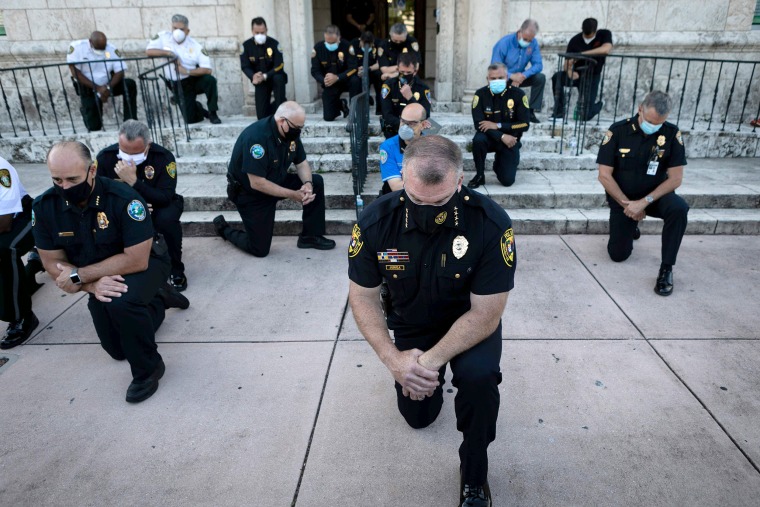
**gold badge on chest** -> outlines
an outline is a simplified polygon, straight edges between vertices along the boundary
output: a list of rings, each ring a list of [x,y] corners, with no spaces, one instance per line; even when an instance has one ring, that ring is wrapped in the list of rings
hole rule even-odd
[[[656,143],[658,146],[662,147],[665,143],[666,140],[664,135],[660,135],[657,140]]]
[[[460,235],[454,238],[452,246],[452,250],[454,255],[457,259],[461,259],[466,253],[468,249],[469,244],[468,240],[464,237]]]
[[[105,213],[106,212],[98,212],[97,217],[98,227],[101,229],[105,229],[109,226],[109,222]]]
[[[267,48],[267,54],[270,58],[271,56],[272,58],[273,52],[272,48]]]
[[[507,106],[509,109],[513,109],[514,107],[514,100],[512,99],[508,99],[507,104]]]
[[[153,166],[146,166],[144,170],[145,175],[146,179],[151,180],[154,178],[155,174],[155,170]]]
[[[289,148],[290,153],[291,152],[295,152],[296,150],[296,143],[295,141],[291,141]]]
[[[416,101],[419,101],[420,97],[420,93],[418,92],[414,92],[414,97]]]

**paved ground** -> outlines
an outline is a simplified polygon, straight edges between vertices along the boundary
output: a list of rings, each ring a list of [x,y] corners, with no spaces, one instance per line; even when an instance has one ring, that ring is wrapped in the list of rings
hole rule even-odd
[[[129,405],[123,399],[130,378],[127,365],[110,359],[99,346],[82,296],[64,296],[48,280],[33,299],[42,324],[30,343],[0,355],[12,360],[0,369],[0,505],[91,505],[452,506],[456,504],[459,433],[455,429],[452,392],[447,392],[441,418],[425,430],[410,430],[396,411],[392,380],[358,332],[347,307],[346,237],[336,237],[341,247],[329,252],[297,250],[294,237],[277,237],[268,259],[253,259],[214,238],[188,238],[185,244],[191,306],[187,311],[170,310],[157,338],[168,369],[158,392],[143,404]],[[606,256],[604,236],[519,236],[517,281],[504,316],[505,338],[501,363],[504,375],[497,441],[490,448],[490,481],[496,505],[622,505],[755,506],[760,496],[760,311],[760,269],[757,262],[758,236],[686,236],[675,272],[676,290],[670,298],[657,297],[652,290],[658,266],[659,238],[644,235],[627,263],[614,264]]]

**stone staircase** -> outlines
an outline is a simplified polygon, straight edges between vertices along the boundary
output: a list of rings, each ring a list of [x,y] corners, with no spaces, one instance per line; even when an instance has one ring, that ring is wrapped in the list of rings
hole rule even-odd
[[[509,212],[521,234],[603,234],[607,232],[608,211],[601,186],[596,179],[595,155],[598,143],[611,120],[602,120],[599,126],[588,124],[583,152],[577,157],[569,145],[573,123],[565,125],[565,138],[562,142],[560,124],[553,129],[549,122],[533,125],[524,138],[516,184],[508,189],[499,185],[490,168],[493,155],[487,158],[487,184],[479,190],[489,195]],[[758,135],[746,127],[737,132],[734,124],[722,132],[701,127],[683,131],[689,159],[684,185],[679,191],[692,206],[687,234],[760,234],[760,158]],[[213,235],[212,218],[221,212],[233,226],[241,226],[240,217],[226,197],[224,176],[231,151],[238,135],[254,119],[240,116],[223,118],[223,125],[214,126],[204,122],[190,127],[190,142],[183,137],[175,146],[167,131],[159,142],[178,153],[178,191],[185,196],[185,212],[182,219],[187,236]],[[325,178],[328,234],[349,234],[355,218],[353,187],[350,173],[351,163],[350,146],[345,120],[324,123],[320,115],[307,114],[303,143],[313,170]],[[0,154],[18,164],[43,164],[47,149],[54,142],[63,138],[84,140],[95,151],[115,141],[115,132],[100,132],[90,134],[0,139]],[[474,168],[469,146],[474,131],[469,114],[434,113],[434,118],[441,126],[440,133],[452,139],[463,150],[466,182],[473,174]],[[378,147],[384,138],[380,135],[377,117],[372,115],[368,163],[370,172],[364,193],[365,205],[374,200],[380,187]],[[275,235],[295,235],[301,231],[301,207],[289,201],[281,201],[276,219]],[[24,184],[33,195],[50,185],[44,166],[28,166]],[[642,222],[642,234],[660,233],[662,221],[652,219]]]

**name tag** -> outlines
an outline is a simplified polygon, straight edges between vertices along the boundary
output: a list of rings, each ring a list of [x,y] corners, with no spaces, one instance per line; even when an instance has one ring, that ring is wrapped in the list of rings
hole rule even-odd
[[[659,162],[657,161],[650,161],[648,165],[647,174],[648,175],[656,175],[659,166]]]
[[[74,237],[74,232],[59,232],[58,235],[60,237]]]

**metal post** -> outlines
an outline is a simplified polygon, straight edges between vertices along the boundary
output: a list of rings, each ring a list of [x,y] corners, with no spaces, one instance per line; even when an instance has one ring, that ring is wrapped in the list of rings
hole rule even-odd
[[[748,101],[749,93],[751,87],[747,86],[743,103],[742,110],[739,120],[739,124],[737,128],[737,132],[739,132],[744,118],[744,114],[746,106]],[[757,63],[756,62],[753,66],[750,78],[749,83],[753,82],[754,75]]]
[[[710,113],[709,121],[707,131],[711,130],[711,125],[714,111],[717,100],[718,93],[720,81],[720,77],[722,73],[723,61],[720,64],[718,75],[716,79],[715,89],[713,97],[713,101]]]
[[[16,130],[15,124],[13,120],[13,116],[11,112],[7,96],[4,89],[4,85],[2,83],[2,79],[0,79],[0,90],[2,93],[3,98],[9,118],[14,133],[14,137],[18,137],[18,134]]]
[[[45,67],[42,67],[41,69],[43,73],[48,94],[55,120],[59,135],[61,135],[61,131],[55,107],[55,102],[53,98],[45,70]]]
[[[676,122],[677,125],[679,122],[683,103],[685,95],[686,86],[688,81],[688,76],[691,60],[688,60],[685,74],[684,79],[683,87],[682,87],[679,105],[679,110]]]
[[[17,92],[19,99],[22,112],[23,113],[27,129],[31,138],[32,135],[31,130],[29,125],[27,116],[26,111],[23,100],[17,81],[15,70],[13,70],[12,73]]]
[[[736,69],[729,94],[728,100],[725,111],[725,114],[721,131],[725,131],[725,126],[731,104],[734,91],[739,68],[740,64],[738,62],[736,65]]]
[[[694,129],[695,124],[698,110],[698,107],[700,102],[705,73],[706,73],[706,69],[707,61],[704,62],[702,73],[698,90],[697,99],[694,111],[693,123],[691,128]]]
[[[62,76],[61,69],[61,65],[57,66],[57,67],[60,80],[62,93],[64,98],[68,114],[69,114],[70,121],[74,135],[76,131],[73,120],[73,116],[71,112],[70,107],[68,96],[64,83]]]

